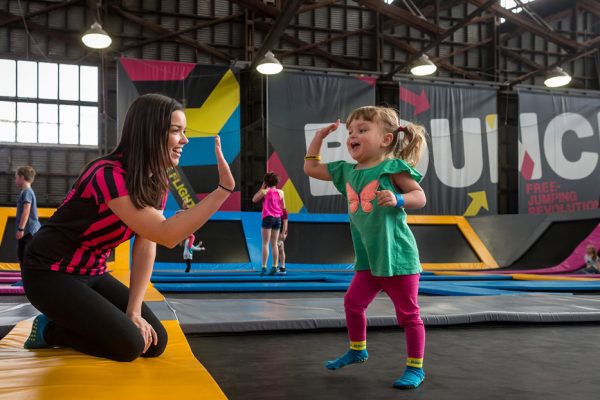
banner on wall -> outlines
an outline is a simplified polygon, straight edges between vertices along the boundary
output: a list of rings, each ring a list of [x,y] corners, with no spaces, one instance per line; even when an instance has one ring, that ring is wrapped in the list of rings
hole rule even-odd
[[[518,88],[519,112],[519,213],[536,214],[548,214],[589,210],[598,208],[600,193],[600,93],[582,95],[574,94],[558,94]]]
[[[331,183],[308,178],[303,171],[304,157],[308,146],[318,129],[334,122],[339,118],[343,121],[339,129],[328,136],[321,149],[321,158],[323,162],[342,160],[352,161],[346,148],[346,140],[347,132],[343,123],[351,111],[358,107],[375,104],[375,78],[340,76],[300,72],[284,72],[267,78],[267,133],[270,150],[267,169],[274,171],[280,176],[280,187],[284,190],[286,205],[289,212],[332,213],[347,213],[347,203]]]
[[[498,150],[497,92],[495,88],[411,81],[400,81],[399,90],[399,110],[402,123],[412,122],[423,125],[428,133],[428,147],[416,169],[424,175],[421,184],[427,196],[427,204],[425,208],[410,213],[472,216],[492,214],[497,214]]]
[[[214,150],[214,137],[219,134],[224,155],[229,164],[236,182],[240,182],[240,99],[238,75],[228,67],[216,66],[206,66],[189,63],[120,58],[118,63],[117,106],[117,124],[120,134],[125,117],[126,112],[132,102],[141,95],[149,93],[159,93],[175,98],[184,105],[187,122],[187,135],[189,142],[184,148],[179,166],[169,172],[170,190],[166,208],[172,210],[188,207],[200,201],[218,185],[218,175]],[[234,192],[222,206],[221,210],[240,211],[240,192],[237,187]]]

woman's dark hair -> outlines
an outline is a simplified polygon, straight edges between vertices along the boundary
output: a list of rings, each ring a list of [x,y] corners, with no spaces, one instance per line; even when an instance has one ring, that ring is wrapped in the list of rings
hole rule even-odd
[[[269,172],[265,174],[263,181],[267,186],[268,187],[272,187],[276,186],[279,182],[279,177],[276,173],[272,172]]]
[[[173,166],[168,153],[168,139],[172,113],[179,110],[184,111],[182,104],[172,98],[158,94],[146,94],[137,98],[128,109],[125,119],[119,144],[112,152],[99,159],[111,159],[120,158],[125,172],[125,184],[129,195],[134,206],[140,209],[146,206],[160,207],[164,195],[168,187],[168,177],[167,170]]]

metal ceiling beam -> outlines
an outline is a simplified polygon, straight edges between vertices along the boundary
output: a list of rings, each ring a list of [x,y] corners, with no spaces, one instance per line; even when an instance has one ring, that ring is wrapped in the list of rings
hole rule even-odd
[[[269,6],[265,4],[261,1],[255,0],[230,0],[230,1],[248,9],[248,10],[256,12],[260,14],[275,19],[279,14],[279,10],[273,6]]]
[[[504,8],[498,4],[494,4],[492,7],[495,13],[510,21],[521,28],[523,28],[556,44],[564,48],[567,48],[572,50],[576,50],[580,49],[580,45],[576,42],[571,40],[564,36],[551,31],[539,25]],[[481,6],[485,0],[467,0],[475,5]]]
[[[163,35],[173,33],[173,32],[156,24],[122,10],[118,7],[110,4],[110,9],[120,15],[124,18],[140,25],[150,30]],[[232,56],[214,48],[208,45],[204,44],[192,39],[180,36],[175,38],[174,40],[188,45],[203,51],[216,57],[229,62],[235,58]]]
[[[298,13],[299,14],[315,10],[316,9],[324,7],[331,5],[335,3],[340,0],[325,0],[309,5],[305,5],[301,7]]]
[[[572,9],[566,9],[551,15],[545,16],[545,20],[548,22],[551,22],[565,18],[566,18],[572,15]],[[521,34],[528,29],[524,28],[517,28],[509,32],[504,32],[502,35],[501,40],[504,44],[509,40]]]
[[[600,4],[596,1],[584,0],[580,0],[576,3],[578,7],[587,11],[597,16],[598,17],[600,17]]]
[[[279,12],[276,8],[264,5],[264,3],[254,0],[231,0],[233,2],[259,14],[272,18],[276,18],[279,14]],[[348,69],[360,69],[360,66],[350,61],[343,58],[332,55],[332,54],[317,47],[313,47],[310,51],[315,55],[323,58],[335,64]],[[287,34],[283,33],[281,39],[296,47],[302,47],[310,44]],[[254,24],[256,28],[266,33],[272,31],[272,24],[264,22],[256,21]]]
[[[464,77],[476,80],[481,80],[481,77],[468,71],[464,70],[449,63],[440,58],[432,57],[431,59],[441,68],[445,69],[453,73],[464,76]],[[384,34],[384,40],[385,40],[394,46],[410,54],[414,54],[420,51],[407,43],[395,37],[390,35]]]
[[[544,66],[536,63],[528,58],[524,57],[516,52],[505,48],[501,48],[500,51],[507,56],[528,66],[532,69],[535,70],[540,70],[544,68]]]
[[[459,55],[467,52],[473,49],[480,47],[489,43],[493,41],[493,38],[487,38],[480,42],[471,44],[472,45],[465,46],[454,51],[443,56],[438,57],[439,59],[444,60],[451,58],[451,57]]]
[[[61,3],[55,4],[36,11],[30,12],[22,16],[15,15],[9,14],[13,16],[5,18],[0,21],[0,27],[16,22],[28,19],[36,16],[48,13],[55,10],[63,8],[69,6],[73,4],[81,3],[81,0],[68,0]]]
[[[468,25],[470,21],[484,12],[498,1],[496,0],[488,0],[467,16],[441,34],[417,53],[415,53],[408,57],[406,61],[392,70],[391,72],[387,74],[386,78],[390,79],[396,73],[412,63],[423,54],[439,45],[448,37],[460,29],[461,29]]]
[[[311,49],[311,52],[316,56],[324,58],[333,63],[341,66],[348,69],[360,70],[360,66],[350,61],[343,58],[332,55],[332,54],[317,47]],[[284,33],[281,37],[281,39],[296,47],[300,47],[308,45],[308,43],[289,35]],[[263,22],[255,22],[255,26],[260,30],[264,32],[268,32],[271,28],[271,24]]]
[[[239,18],[245,14],[243,12],[235,14],[217,19],[212,21],[200,23],[188,28],[173,32],[168,33],[152,38],[148,39],[128,45],[117,50],[119,52],[123,52],[130,49],[140,47],[149,44],[164,40],[169,38],[208,27]]]
[[[334,36],[319,42],[305,45],[289,51],[284,52],[277,54],[281,57],[284,58],[303,51],[309,50],[316,47],[333,42],[339,40],[361,33],[367,32],[374,29],[374,26],[369,26],[357,30]]]
[[[253,70],[264,56],[281,37],[291,20],[296,14],[304,0],[288,0],[283,10],[279,14],[273,24],[272,28],[264,39],[262,45],[255,54],[251,66]]]
[[[58,40],[72,43],[76,45],[82,45],[78,37],[61,30],[51,29],[33,22],[27,22],[27,26],[28,30],[33,31],[40,32],[49,37]],[[0,17],[7,19],[13,19],[14,17],[18,17],[18,21],[22,21],[21,17],[5,11],[0,9]]]
[[[593,48],[595,49],[581,51],[568,57],[553,63],[546,67],[536,70],[532,71],[517,78],[505,84],[509,87],[511,87],[537,74],[545,73],[554,68],[561,65],[577,60],[577,59],[591,55],[598,51],[598,48]]]
[[[395,6],[386,4],[386,3],[380,0],[356,0],[356,2],[362,5],[387,17],[419,30],[433,36],[441,34],[445,31],[436,25],[416,16],[405,10]]]

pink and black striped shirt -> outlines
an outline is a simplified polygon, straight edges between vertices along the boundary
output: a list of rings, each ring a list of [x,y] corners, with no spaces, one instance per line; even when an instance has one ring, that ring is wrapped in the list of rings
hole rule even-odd
[[[106,203],[113,199],[128,195],[125,183],[125,172],[119,159],[101,159],[91,164],[74,185],[55,213],[33,238],[28,250],[27,257],[32,261],[27,267],[47,269],[49,264],[51,270],[80,275],[99,275],[106,272],[106,262],[113,248],[130,239],[134,232],[125,225],[110,209]]]

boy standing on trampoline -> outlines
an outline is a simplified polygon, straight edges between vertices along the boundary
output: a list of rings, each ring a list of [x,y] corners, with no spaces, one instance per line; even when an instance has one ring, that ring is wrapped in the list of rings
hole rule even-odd
[[[16,169],[15,180],[16,185],[21,191],[17,201],[15,222],[16,226],[17,256],[21,269],[26,245],[36,232],[40,229],[41,225],[38,218],[37,203],[35,194],[31,186],[34,181],[36,172],[32,166],[23,166]]]
[[[350,364],[366,362],[368,355],[366,347],[366,309],[381,290],[385,291],[394,304],[399,325],[404,329],[408,356],[404,373],[392,386],[401,389],[410,389],[418,387],[424,379],[423,361],[425,342],[425,332],[417,300],[419,280],[421,269],[416,241],[407,224],[405,208],[417,209],[425,205],[426,197],[418,182],[423,177],[414,168],[420,158],[426,142],[424,129],[420,126],[412,124],[401,126],[396,111],[390,108],[368,106],[355,109],[345,121],[348,131],[347,148],[351,156],[356,162],[336,161],[326,164],[321,162],[319,153],[324,139],[339,127],[339,120],[317,132],[308,148],[304,164],[305,173],[314,178],[333,182],[336,188],[347,198],[351,232],[355,253],[355,274],[344,298],[344,303],[350,347],[346,353],[336,359],[326,363],[326,369],[335,370]]]

